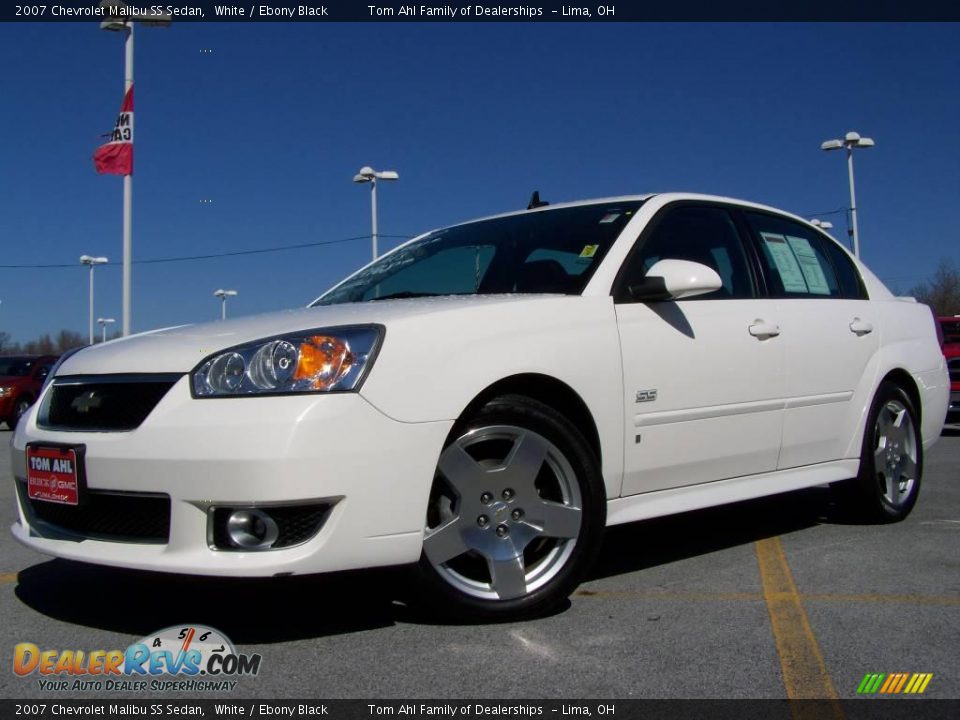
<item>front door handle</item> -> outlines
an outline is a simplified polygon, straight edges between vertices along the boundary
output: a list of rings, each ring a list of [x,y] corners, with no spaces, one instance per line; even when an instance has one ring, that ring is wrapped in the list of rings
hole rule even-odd
[[[849,330],[859,336],[862,336],[868,334],[873,331],[873,325],[870,323],[862,320],[858,317],[855,317],[849,325]]]
[[[760,319],[756,319],[749,327],[749,333],[753,336],[762,339],[778,336],[780,333],[780,329],[778,325],[773,323],[768,323]]]

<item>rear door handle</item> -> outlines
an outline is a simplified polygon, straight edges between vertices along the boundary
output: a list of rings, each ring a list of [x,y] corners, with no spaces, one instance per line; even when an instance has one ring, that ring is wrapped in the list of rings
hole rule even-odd
[[[849,330],[859,336],[862,336],[871,333],[873,330],[873,325],[856,317],[849,325]]]
[[[780,329],[778,325],[773,323],[768,323],[760,319],[756,319],[749,327],[749,333],[753,336],[763,339],[780,335]]]

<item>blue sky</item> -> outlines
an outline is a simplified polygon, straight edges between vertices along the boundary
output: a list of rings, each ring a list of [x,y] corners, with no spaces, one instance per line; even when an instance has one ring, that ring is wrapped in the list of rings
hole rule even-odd
[[[863,259],[895,290],[904,291],[931,274],[941,258],[960,259],[956,213],[960,191],[960,26],[953,24],[376,24],[180,23],[168,29],[143,28],[137,33],[134,258],[145,259],[218,253],[364,236],[370,233],[369,188],[350,182],[360,165],[399,170],[401,180],[380,186],[380,232],[405,236],[457,221],[524,207],[533,189],[552,202],[652,191],[689,190],[747,198],[807,215],[849,205],[843,153],[821,153],[819,142],[856,129],[878,143],[855,157]],[[122,96],[123,38],[86,23],[0,24],[0,232],[1,264],[75,263],[84,252],[121,261],[121,177],[96,175],[90,156],[114,121]],[[369,239],[306,249],[199,261],[134,265],[134,331],[218,318],[217,287],[239,290],[229,306],[231,316],[303,305],[369,258]],[[69,268],[0,269],[0,327],[21,342],[63,328],[86,332],[88,272],[78,264]],[[97,315],[121,317],[120,265],[97,269]],[[839,237],[847,237],[843,213],[829,216]]]

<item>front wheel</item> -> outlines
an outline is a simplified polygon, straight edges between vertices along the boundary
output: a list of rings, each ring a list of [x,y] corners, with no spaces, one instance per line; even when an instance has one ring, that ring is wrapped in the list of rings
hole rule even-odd
[[[606,502],[602,478],[594,452],[578,430],[567,419],[542,403],[520,396],[505,396],[492,401],[465,422],[458,424],[440,457],[428,505],[423,550],[419,568],[424,586],[436,606],[455,615],[494,620],[544,612],[568,596],[578,584],[596,554],[605,520]]]
[[[859,473],[853,486],[857,491],[859,509],[867,518],[876,522],[893,522],[901,520],[909,514],[917,501],[922,477],[923,451],[917,413],[911,400],[901,387],[885,380],[878,389],[865,426]]]

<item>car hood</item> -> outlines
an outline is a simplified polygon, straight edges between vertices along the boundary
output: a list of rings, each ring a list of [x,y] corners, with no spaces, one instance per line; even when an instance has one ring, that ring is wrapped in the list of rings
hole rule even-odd
[[[290,310],[223,321],[161,329],[91,346],[70,356],[58,370],[58,375],[140,373],[184,373],[190,371],[209,355],[237,345],[291,332],[358,324],[381,324],[389,328],[390,324],[430,313],[454,313],[461,309],[531,302],[544,297],[535,295],[498,295],[494,296],[450,296],[376,301]]]

